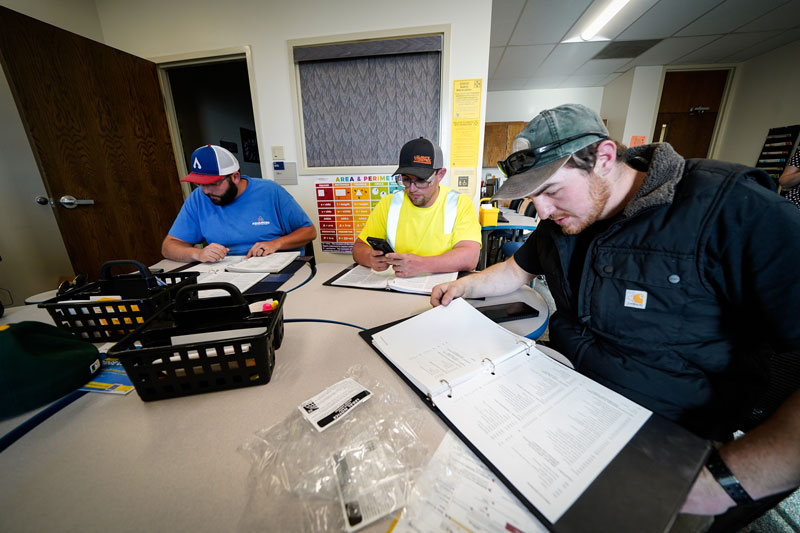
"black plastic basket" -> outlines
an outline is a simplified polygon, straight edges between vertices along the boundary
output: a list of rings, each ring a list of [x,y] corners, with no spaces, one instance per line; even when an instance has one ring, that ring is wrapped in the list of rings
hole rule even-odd
[[[123,338],[109,350],[109,356],[119,358],[142,401],[149,401],[269,383],[274,366],[275,351],[280,347],[283,336],[283,316],[284,292],[261,293],[242,295],[235,286],[227,283],[208,283],[183,287],[177,293],[175,303],[160,311],[137,330]],[[277,310],[251,312],[248,305],[264,300],[278,300]],[[198,298],[198,291],[207,289],[225,289],[230,295],[211,298]]]
[[[90,342],[117,341],[140,326],[161,308],[171,303],[180,287],[197,282],[198,272],[162,273],[155,275],[141,262],[128,260],[106,262],[102,267],[99,281],[80,286],[39,304],[39,307],[46,309],[58,327],[65,329]],[[115,267],[134,267],[139,273],[111,276],[111,270]],[[103,296],[114,296],[122,299],[89,301],[93,298],[98,298]]]

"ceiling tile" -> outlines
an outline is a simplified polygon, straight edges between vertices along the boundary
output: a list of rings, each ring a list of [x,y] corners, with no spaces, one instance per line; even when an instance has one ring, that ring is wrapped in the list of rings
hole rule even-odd
[[[628,58],[619,58],[617,59],[599,59],[587,61],[584,65],[574,71],[574,76],[599,75],[606,76],[616,71],[620,67],[626,64],[630,61]]]
[[[568,76],[563,82],[559,84],[559,87],[565,88],[578,87],[597,87],[602,86],[602,81],[608,77],[608,74],[594,74],[596,75]]]
[[[725,61],[734,62],[743,62],[780,47],[800,39],[800,29],[796,29],[781,33],[772,38],[756,44],[750,47],[725,58]]]
[[[630,62],[623,66],[625,69],[637,66],[666,65],[679,58],[684,56],[716,39],[716,36],[701,36],[697,37],[681,37],[665,39]]]
[[[719,4],[721,0],[661,0],[617,37],[621,40],[630,40],[663,38],[671,36],[685,26],[691,23]]]
[[[508,44],[512,33],[519,19],[524,6],[527,0],[493,0],[492,5],[490,46],[504,46]]]
[[[628,3],[599,33],[597,36],[610,39],[619,38],[620,34],[641,17],[659,1],[657,0],[637,0]],[[646,37],[646,39],[658,38],[656,37]],[[637,40],[635,39],[623,39],[626,40]],[[582,31],[583,27],[577,30]]]
[[[774,32],[760,32],[749,34],[728,34],[680,58],[673,63],[677,64],[693,64],[716,63],[740,51],[774,36]]]
[[[791,29],[798,26],[800,15],[800,0],[793,0],[765,14],[752,22],[741,27],[736,30],[738,32],[751,32],[771,30]]]
[[[511,38],[510,44],[517,45],[552,44],[560,42],[566,33],[587,7],[591,4],[591,0],[529,0],[525,8],[518,24]]]
[[[750,23],[772,10],[787,2],[787,0],[727,0],[679,32],[677,36],[684,36],[718,34],[730,32]]]
[[[536,72],[537,76],[569,75],[606,46],[607,42],[589,42],[585,43],[566,43],[557,45],[553,51],[540,66]]]
[[[536,69],[553,49],[555,45],[538,45],[534,46],[508,46],[495,72],[495,77],[498,79],[530,78]]]

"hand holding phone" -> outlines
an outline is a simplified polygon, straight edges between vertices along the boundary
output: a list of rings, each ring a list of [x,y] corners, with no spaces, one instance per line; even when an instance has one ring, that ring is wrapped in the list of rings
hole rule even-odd
[[[373,249],[381,251],[385,254],[390,253],[394,253],[394,251],[389,243],[384,239],[372,237],[367,237],[367,242]]]

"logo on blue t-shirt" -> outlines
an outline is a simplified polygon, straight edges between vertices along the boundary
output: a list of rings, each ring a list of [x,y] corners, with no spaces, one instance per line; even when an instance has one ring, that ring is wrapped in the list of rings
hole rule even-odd
[[[257,221],[250,223],[255,226],[265,225],[269,225],[270,223],[270,221],[265,221],[260,215],[257,220]]]

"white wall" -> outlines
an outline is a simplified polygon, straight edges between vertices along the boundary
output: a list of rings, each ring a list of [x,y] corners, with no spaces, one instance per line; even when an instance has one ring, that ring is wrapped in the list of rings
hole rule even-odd
[[[719,138],[718,147],[712,155],[716,159],[730,161],[748,165],[754,165],[770,128],[796,124],[800,124],[800,72],[796,67],[800,51],[800,40],[747,61],[737,71],[732,89],[730,110]]]
[[[409,0],[402,2],[363,0],[296,0],[291,2],[252,0],[223,3],[216,0],[198,0],[186,2],[96,0],[98,15],[108,45],[145,58],[156,59],[161,57],[250,45],[252,53],[255,82],[254,106],[261,154],[269,154],[269,146],[284,146],[286,161],[298,161],[289,75],[292,71],[287,50],[287,40],[444,24],[451,25],[449,69],[443,72],[446,82],[442,102],[442,129],[440,139],[447,160],[449,154],[452,80],[487,77],[488,67],[491,0]],[[315,177],[299,176],[299,185],[286,187],[316,223],[317,217],[314,193]],[[349,256],[320,254],[317,242],[317,257],[321,261],[351,261]],[[265,177],[273,175],[269,159],[262,156],[262,170]],[[398,140],[399,147],[406,140]]]
[[[0,301],[5,305],[21,305],[25,298],[56,287],[60,277],[70,277],[74,274],[51,207],[35,204],[34,197],[47,195],[8,83],[4,73],[0,69],[0,191],[0,272]],[[102,33],[93,0],[50,0],[33,3],[28,0],[1,0],[3,6],[96,40],[102,40]]]
[[[602,118],[606,120],[610,136],[614,139],[622,141],[624,131],[626,123],[633,84],[634,70],[631,69],[605,87],[603,95],[602,104],[600,112]]]
[[[511,91],[495,91],[488,93],[486,109],[486,122],[529,121],[543,110],[567,103],[575,103],[582,104],[599,111],[603,98],[603,87],[598,87],[582,88],[546,89]]]
[[[630,144],[631,136],[646,136],[645,143],[651,142],[654,125],[659,105],[663,75],[663,67],[659,66],[635,67],[631,92],[631,96],[622,138],[618,140],[625,144]]]

